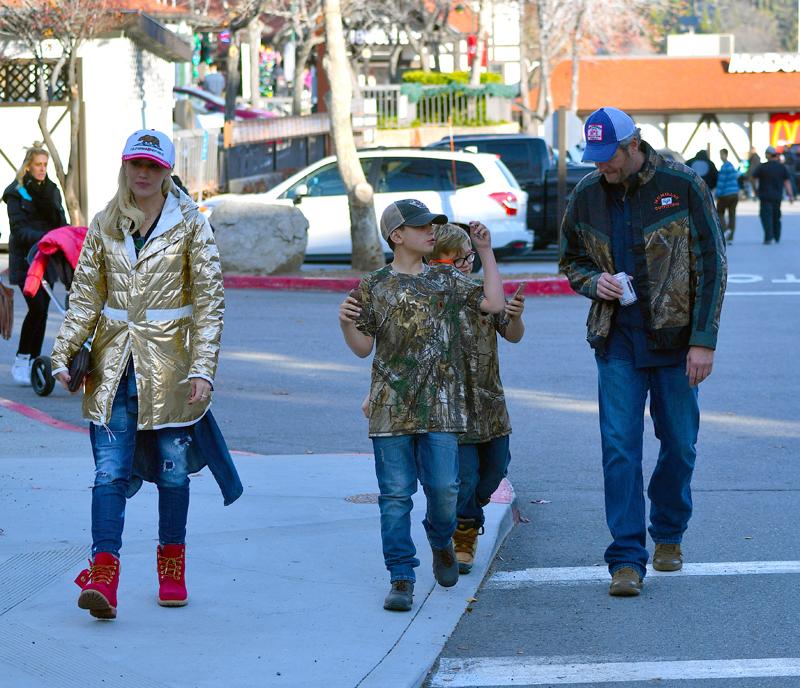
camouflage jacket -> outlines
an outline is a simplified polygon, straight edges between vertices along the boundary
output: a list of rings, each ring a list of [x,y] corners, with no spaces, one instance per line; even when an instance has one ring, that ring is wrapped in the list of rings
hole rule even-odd
[[[705,183],[686,165],[666,160],[645,143],[641,143],[646,160],[628,191],[635,241],[636,272],[633,281],[644,320],[649,350],[666,350],[692,345],[715,349],[727,275],[725,244],[712,197]],[[594,349],[603,353],[618,302],[600,299],[597,295],[597,281],[603,272],[616,274],[611,245],[611,219],[607,183],[599,172],[595,171],[586,176],[575,188],[562,223],[560,267],[576,292],[593,300],[587,322],[587,340]]]
[[[462,337],[465,359],[467,419],[467,432],[459,437],[459,444],[478,444],[507,435],[512,432],[500,375],[497,334],[504,337],[508,323],[504,313],[494,314],[486,314],[476,309],[463,309],[462,314]]]
[[[389,265],[362,277],[359,288],[362,312],[355,326],[363,333],[375,338],[375,354],[373,358],[369,402],[369,437],[436,432],[463,433],[467,428],[467,409],[465,397],[466,373],[460,320],[463,309],[477,310],[483,298],[483,287],[465,277],[451,266],[426,267],[419,275],[395,273]]]

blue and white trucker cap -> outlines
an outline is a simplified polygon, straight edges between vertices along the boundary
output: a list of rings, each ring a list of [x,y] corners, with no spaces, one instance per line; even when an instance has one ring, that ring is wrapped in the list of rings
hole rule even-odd
[[[613,157],[620,142],[633,135],[636,131],[636,127],[631,117],[621,110],[611,107],[602,107],[591,114],[584,123],[584,135],[586,143],[582,158],[583,162],[607,162]]]

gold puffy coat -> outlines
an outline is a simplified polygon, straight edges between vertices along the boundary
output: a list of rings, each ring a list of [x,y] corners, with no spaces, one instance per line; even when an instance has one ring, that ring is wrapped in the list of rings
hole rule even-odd
[[[68,312],[55,341],[52,356],[53,373],[65,370],[86,339],[93,335],[90,370],[86,380],[83,404],[84,417],[97,424],[108,424],[117,387],[132,355],[138,394],[138,430],[192,425],[208,411],[210,399],[187,405],[191,377],[201,377],[213,383],[217,368],[224,313],[224,293],[218,250],[208,221],[200,213],[192,200],[173,186],[166,199],[161,218],[137,258],[129,226],[103,227],[102,212],[91,222],[74,275]]]

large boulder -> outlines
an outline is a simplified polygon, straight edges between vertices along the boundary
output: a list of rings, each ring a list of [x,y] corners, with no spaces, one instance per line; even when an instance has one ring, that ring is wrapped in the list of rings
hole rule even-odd
[[[296,207],[237,199],[221,201],[214,209],[211,220],[220,254],[223,271],[228,273],[258,275],[285,273],[299,270],[303,262],[307,243],[308,220]]]

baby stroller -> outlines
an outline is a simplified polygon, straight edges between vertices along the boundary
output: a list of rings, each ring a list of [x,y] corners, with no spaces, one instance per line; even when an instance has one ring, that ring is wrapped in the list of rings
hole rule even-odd
[[[23,292],[30,297],[35,296],[39,289],[44,289],[63,317],[69,307],[69,291],[71,287],[75,268],[87,231],[87,227],[66,226],[52,230],[46,234],[32,248],[27,257],[29,267]],[[30,375],[31,385],[35,393],[40,396],[48,396],[53,390],[56,382],[53,376],[50,357],[41,355],[32,361]],[[63,305],[54,295],[54,287],[57,282],[61,282],[67,290]],[[84,345],[88,350],[91,343],[87,341]]]

